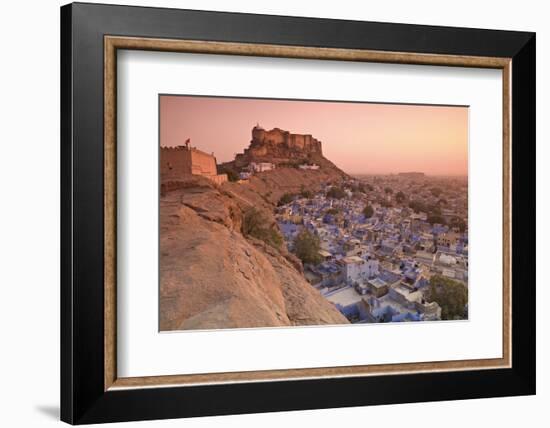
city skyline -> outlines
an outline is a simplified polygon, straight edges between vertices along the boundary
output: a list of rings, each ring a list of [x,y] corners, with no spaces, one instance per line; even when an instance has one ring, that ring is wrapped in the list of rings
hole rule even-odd
[[[324,155],[347,173],[357,175],[389,174],[412,171],[422,172],[428,175],[468,176],[468,108],[463,106],[444,106],[317,101],[210,97],[167,95],[160,95],[160,146],[180,146],[189,138],[193,146],[210,153],[214,152],[219,163],[230,161],[250,143],[252,126],[258,124],[268,130],[277,127],[295,133],[311,134],[322,142]]]

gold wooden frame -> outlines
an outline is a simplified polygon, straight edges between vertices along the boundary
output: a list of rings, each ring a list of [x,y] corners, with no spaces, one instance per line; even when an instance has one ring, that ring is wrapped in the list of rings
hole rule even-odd
[[[511,187],[512,180],[511,144],[511,58],[486,57],[389,52],[361,50],[201,41],[105,36],[104,41],[104,327],[104,390],[110,389],[227,383],[318,378],[351,377],[375,375],[505,368],[511,367]],[[116,362],[116,137],[116,53],[119,49],[255,56],[410,64],[454,66],[501,69],[503,80],[503,290],[503,345],[502,358],[412,363],[257,371],[121,378],[117,377]]]

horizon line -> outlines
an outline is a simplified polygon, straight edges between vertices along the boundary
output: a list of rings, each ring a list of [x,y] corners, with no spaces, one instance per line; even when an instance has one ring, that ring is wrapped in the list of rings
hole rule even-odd
[[[409,172],[352,172],[348,172],[344,171],[346,174],[354,176],[355,175],[385,175],[390,176],[392,175],[397,176],[400,174],[406,174]],[[468,177],[468,173],[441,174],[426,173],[418,171],[418,173],[422,173],[424,176],[431,177]]]

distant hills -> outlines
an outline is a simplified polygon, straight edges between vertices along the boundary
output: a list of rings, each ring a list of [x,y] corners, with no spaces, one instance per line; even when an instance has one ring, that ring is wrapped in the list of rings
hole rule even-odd
[[[421,178],[425,176],[426,175],[422,172],[402,172],[398,173],[399,176],[411,178]]]

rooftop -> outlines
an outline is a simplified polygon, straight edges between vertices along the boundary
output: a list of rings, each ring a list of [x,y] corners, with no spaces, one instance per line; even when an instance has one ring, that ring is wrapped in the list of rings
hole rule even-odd
[[[381,279],[379,278],[375,278],[371,280],[368,282],[372,285],[377,289],[387,285],[387,283]]]
[[[361,257],[357,256],[349,256],[342,259],[342,261],[346,264],[352,264],[359,263],[363,263],[364,261]]]
[[[325,297],[333,303],[344,307],[360,302],[362,299],[361,295],[358,294],[353,287],[348,287],[335,291]]]

